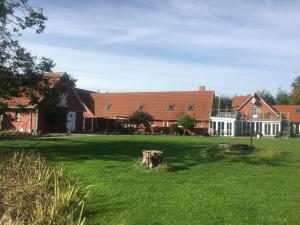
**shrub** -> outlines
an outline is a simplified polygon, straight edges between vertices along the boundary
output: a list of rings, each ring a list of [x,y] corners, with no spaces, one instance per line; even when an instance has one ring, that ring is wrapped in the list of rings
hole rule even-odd
[[[184,136],[186,133],[186,131],[189,131],[194,128],[195,124],[195,119],[192,117],[188,115],[184,115],[186,116],[181,117],[177,122],[179,125],[183,127],[184,131]]]
[[[84,224],[85,220],[82,216],[84,205],[84,200],[89,192],[83,193],[84,190],[77,181],[73,181],[66,175],[62,166],[50,166],[37,154],[31,153],[17,152],[10,155],[0,156],[0,218],[0,222],[5,217],[11,220],[11,224],[18,225],[25,224],[46,225],[80,225]]]
[[[140,111],[135,111],[130,117],[129,121],[130,123],[135,125],[136,127],[136,131],[138,131],[139,125],[144,125],[146,128],[150,126],[150,122],[154,120],[153,116],[146,112]]]
[[[0,132],[0,138],[21,138],[19,139],[25,138],[23,139],[28,138],[30,138],[36,136],[38,136],[32,133],[22,132],[21,132],[17,130],[5,130]]]
[[[122,127],[120,131],[120,134],[134,134],[136,130],[135,128],[131,127]]]
[[[169,130],[169,134],[172,135],[178,135],[179,131],[178,125],[179,124],[175,123],[171,125]]]

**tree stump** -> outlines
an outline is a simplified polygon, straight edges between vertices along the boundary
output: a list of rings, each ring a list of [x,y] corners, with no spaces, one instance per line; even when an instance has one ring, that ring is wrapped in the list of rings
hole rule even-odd
[[[143,153],[143,159],[141,165],[145,166],[149,168],[153,168],[156,167],[163,162],[163,152],[155,150],[144,150]]]

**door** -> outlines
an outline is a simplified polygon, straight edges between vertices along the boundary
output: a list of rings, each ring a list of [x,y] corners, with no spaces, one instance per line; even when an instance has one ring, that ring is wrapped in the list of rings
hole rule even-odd
[[[67,115],[67,119],[66,126],[67,130],[74,131],[76,130],[76,112],[68,112]]]

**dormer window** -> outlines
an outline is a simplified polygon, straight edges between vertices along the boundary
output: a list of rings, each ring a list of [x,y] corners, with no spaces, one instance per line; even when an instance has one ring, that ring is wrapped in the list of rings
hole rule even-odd
[[[194,105],[193,104],[189,104],[187,107],[187,111],[190,112],[194,111]]]
[[[172,112],[174,109],[175,105],[173,104],[169,104],[167,110],[169,111],[167,112]]]
[[[296,113],[300,114],[300,108],[296,108]]]
[[[105,104],[104,107],[105,112],[106,111],[110,110],[111,106],[111,104]]]
[[[144,104],[138,104],[137,106],[137,110],[142,111],[144,108]]]

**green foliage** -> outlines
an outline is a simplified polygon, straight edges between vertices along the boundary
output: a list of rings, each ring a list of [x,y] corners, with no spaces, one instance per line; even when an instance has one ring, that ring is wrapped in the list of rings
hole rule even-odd
[[[23,30],[32,29],[36,31],[36,33],[42,33],[45,28],[44,22],[48,19],[43,14],[41,9],[31,7],[27,0],[0,0],[0,97],[4,100],[0,106],[0,114],[7,110],[7,100],[11,99],[15,97],[26,96],[30,98],[33,104],[37,102],[37,96],[41,94],[46,82],[43,77],[44,72],[49,72],[54,65],[52,60],[44,57],[40,58],[34,56],[19,44],[18,40]]]
[[[279,105],[288,105],[290,100],[290,94],[286,91],[280,88],[277,93],[276,98],[276,104]]]
[[[270,105],[275,105],[276,103],[274,96],[272,95],[270,91],[263,89],[265,90],[261,90],[259,93],[260,97],[267,103]]]
[[[147,127],[151,126],[150,125],[150,122],[154,120],[153,116],[146,112],[142,111],[136,111],[130,116],[129,121],[129,123],[136,125],[137,130],[140,124],[141,126],[142,124]]]
[[[179,132],[178,124],[176,123],[175,123],[171,125],[169,130],[169,134],[172,135],[177,135]]]
[[[291,98],[290,100],[291,104],[300,104],[300,76],[298,76],[294,81],[292,85],[292,89]]]
[[[219,107],[222,110],[232,110],[232,97],[226,96],[222,95],[224,96],[215,96],[214,107],[216,111]]]
[[[65,106],[61,106],[59,105],[60,101],[60,95],[64,93],[64,88],[66,85],[71,87],[75,87],[76,85],[76,81],[78,80],[74,79],[71,75],[65,73],[61,78],[60,81],[60,85],[57,86],[53,88],[48,87],[44,89],[44,99],[43,101],[39,103],[39,107],[47,110],[45,114],[46,114],[46,121],[50,124],[66,123],[67,112],[67,108]]]
[[[76,79],[69,74],[65,73],[61,78],[61,82],[68,85],[72,87],[75,87],[76,85],[77,79]]]
[[[41,134],[37,134],[22,132],[15,130],[3,130],[5,131],[0,131],[0,138],[8,139],[12,138],[13,139],[25,139],[39,136]]]
[[[184,130],[184,136],[185,134],[188,129],[189,130],[193,129],[195,125],[195,119],[192,117],[188,115],[186,115],[184,116],[177,121],[178,125],[182,126]]]
[[[0,163],[0,218],[4,215],[12,221],[12,224],[21,225],[25,224],[48,225],[83,225],[85,221],[83,217],[84,200],[88,195],[83,193],[84,190],[78,181],[73,181],[66,175],[62,166],[49,166],[38,154],[34,154],[21,152],[15,152],[17,153],[1,155]]]
[[[46,112],[46,116],[45,116],[48,123],[58,124],[59,123],[66,123],[67,108],[66,107],[62,107],[57,105],[50,105]]]

